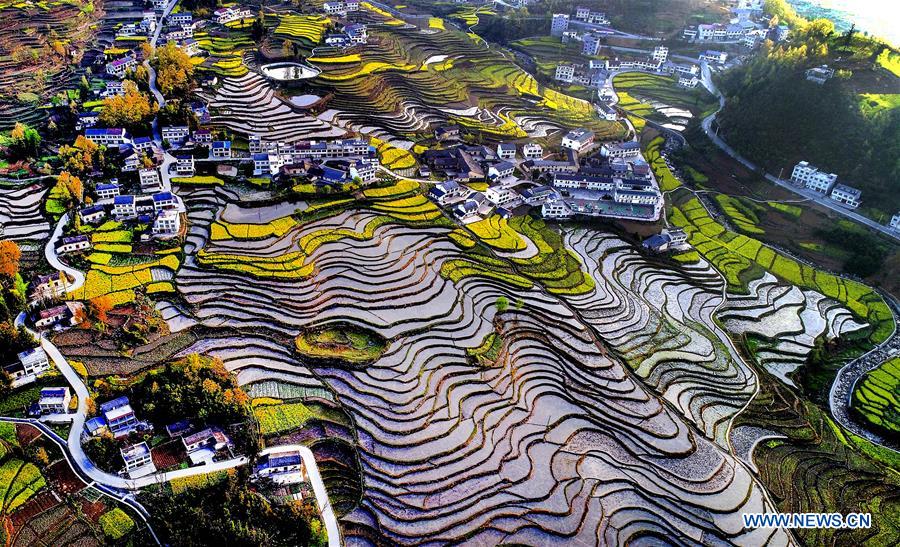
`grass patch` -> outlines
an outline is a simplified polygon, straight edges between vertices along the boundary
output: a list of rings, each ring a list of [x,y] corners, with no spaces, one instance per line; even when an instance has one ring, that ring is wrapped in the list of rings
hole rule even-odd
[[[336,359],[358,364],[369,363],[378,359],[387,348],[388,342],[376,333],[347,325],[307,329],[300,333],[294,342],[299,353],[305,356],[320,359]]]
[[[126,514],[121,508],[115,508],[100,516],[99,523],[105,536],[111,539],[116,540],[120,539],[126,535],[134,529],[135,524],[131,517]]]
[[[214,176],[193,176],[191,177],[173,177],[171,180],[172,183],[182,185],[224,185],[224,181],[218,177]]]

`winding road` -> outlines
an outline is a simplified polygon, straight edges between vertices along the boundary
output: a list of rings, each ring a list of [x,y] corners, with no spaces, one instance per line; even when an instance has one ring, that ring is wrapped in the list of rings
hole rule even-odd
[[[847,364],[838,371],[829,393],[829,404],[832,416],[840,425],[857,435],[885,448],[900,452],[900,444],[871,431],[855,420],[850,411],[852,403],[852,394],[857,383],[865,374],[874,369],[889,359],[900,354],[900,334],[897,327],[900,316],[900,306],[892,297],[883,295],[894,316],[894,331],[885,341],[868,352]]]
[[[272,453],[291,451],[296,451],[300,453],[307,471],[327,533],[329,547],[337,547],[341,546],[340,537],[340,532],[336,518],[318,468],[314,455],[307,446],[296,444],[288,444],[269,447],[259,452],[260,457]]]
[[[134,492],[144,487],[169,481],[233,468],[247,464],[249,460],[245,455],[218,462],[160,473],[156,473],[135,479],[114,475],[96,467],[83,450],[81,439],[87,417],[87,403],[90,393],[83,380],[53,343],[41,334],[29,330],[74,391],[77,398],[77,409],[73,415],[68,437],[65,441],[44,424],[36,420],[0,417],[0,420],[33,424],[60,446],[67,460],[79,476],[102,492],[134,508],[146,523],[158,545],[158,539],[147,521],[149,516],[145,508],[134,499]],[[317,500],[328,535],[329,547],[336,547],[341,544],[339,527],[313,454],[306,446],[288,445],[288,447],[271,447],[267,450],[293,448],[301,453]],[[59,220],[45,248],[45,257],[50,265],[68,275],[74,280],[67,288],[67,292],[73,292],[85,284],[85,274],[61,261],[56,252],[56,244],[69,220],[67,212]],[[157,86],[155,72],[146,59],[144,65],[148,68],[150,89],[160,106],[164,106],[165,100]],[[163,20],[177,4],[178,0],[172,0],[165,8],[150,43],[155,46],[160,34]],[[166,151],[162,168],[164,185],[168,191],[171,187],[168,168],[175,159]],[[158,123],[155,118],[153,124],[154,141],[161,147],[162,143]],[[25,312],[16,317],[16,326],[24,326]]]
[[[900,241],[900,233],[886,226],[842,206],[837,202],[821,194],[805,188],[799,188],[790,182],[763,171],[760,167],[742,156],[729,145],[711,128],[718,114],[725,106],[725,97],[713,83],[708,66],[705,62],[702,67],[702,83],[708,90],[719,98],[719,109],[702,120],[701,124],[704,131],[713,143],[732,158],[754,172],[763,172],[765,178],[771,182],[812,202],[865,226]]]
[[[66,286],[66,292],[69,293],[75,292],[83,286],[86,278],[84,273],[67,265],[59,259],[56,249],[56,244],[62,236],[63,231],[68,222],[68,213],[64,213],[60,218],[44,250],[45,257],[48,263],[58,271],[62,271],[66,273],[68,277],[75,280]]]

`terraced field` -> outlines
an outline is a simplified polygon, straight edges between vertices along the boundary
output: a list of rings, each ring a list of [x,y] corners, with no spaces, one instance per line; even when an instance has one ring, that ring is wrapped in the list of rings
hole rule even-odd
[[[77,55],[94,35],[97,18],[103,14],[102,3],[88,0],[48,0],[41,2],[0,2],[0,102],[0,131],[8,131],[17,121],[39,126],[46,121],[46,112],[39,108],[43,101],[66,87],[74,87],[80,74],[69,62],[69,53]]]
[[[47,220],[43,217],[41,209],[43,199],[47,189],[40,184],[21,187],[0,187],[0,226],[4,227],[3,237],[17,241],[28,240],[39,240],[47,238],[50,233],[50,226]]]
[[[538,84],[534,78],[515,64],[509,54],[495,49],[487,49],[468,35],[457,31],[432,28],[423,31],[405,26],[380,25],[372,27],[369,33],[369,47],[350,55],[342,53],[316,55],[312,60],[324,73],[310,83],[321,97],[333,93],[334,98],[320,118],[344,127],[348,127],[390,142],[427,133],[436,124],[452,122],[482,133],[488,138],[503,139],[545,135],[550,131],[565,127],[588,126],[601,137],[616,137],[624,135],[625,128],[621,124],[599,120],[588,102],[564,95]]]
[[[304,114],[295,109],[292,105],[275,95],[275,91],[266,79],[255,73],[249,73],[236,77],[226,77],[216,91],[203,95],[209,102],[213,124],[246,134],[256,134],[270,140],[291,142],[310,139],[336,138],[344,135],[345,131],[315,118]]]
[[[853,408],[863,419],[867,424],[876,428],[894,435],[900,434],[900,357],[895,357],[865,375],[857,384],[853,392]]]
[[[576,231],[554,238],[543,224],[519,220],[504,227],[537,253],[531,258],[493,258],[482,251],[462,250],[442,216],[407,218],[398,203],[414,202],[411,185],[400,185],[366,200],[293,215],[291,222],[210,235],[212,227],[239,196],[224,188],[196,188],[182,192],[191,214],[188,255],[174,281],[194,322],[224,334],[199,342],[186,351],[209,351],[219,356],[255,396],[272,405],[284,401],[285,390],[324,390],[352,416],[363,487],[361,503],[341,519],[348,544],[374,539],[402,544],[467,540],[484,543],[545,544],[559,539],[622,544],[663,534],[690,542],[700,534],[723,541],[787,543],[782,530],[743,531],[731,524],[736,513],[771,508],[759,483],[724,447],[729,421],[754,391],[754,377],[717,334],[711,317],[721,300],[721,283],[708,267],[696,267],[687,274],[666,274],[618,240],[598,232]],[[390,341],[382,356],[363,366],[315,363],[292,351],[292,340],[304,329],[351,325]],[[261,264],[300,251],[306,256],[283,271],[303,273],[262,277],[252,269],[204,262],[203,256],[230,255],[240,264]],[[310,416],[294,403],[264,410],[272,433]],[[255,206],[244,197],[241,208],[250,218],[271,219],[270,205]],[[447,263],[468,263],[468,269],[452,277],[445,272]],[[472,360],[471,351],[484,345],[483,360]]]

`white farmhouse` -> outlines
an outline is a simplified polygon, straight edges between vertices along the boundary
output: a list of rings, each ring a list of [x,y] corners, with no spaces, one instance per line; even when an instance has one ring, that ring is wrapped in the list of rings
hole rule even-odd
[[[831,199],[852,208],[856,208],[860,206],[861,190],[842,184],[836,184],[832,190],[830,196]]]
[[[569,132],[563,137],[561,144],[563,148],[567,148],[577,152],[582,152],[591,146],[594,140],[594,134],[591,130],[583,129],[576,129]]]
[[[790,179],[797,185],[801,185],[808,189],[825,194],[828,194],[836,183],[837,175],[833,173],[826,173],[820,170],[806,161],[800,161],[794,168]]]

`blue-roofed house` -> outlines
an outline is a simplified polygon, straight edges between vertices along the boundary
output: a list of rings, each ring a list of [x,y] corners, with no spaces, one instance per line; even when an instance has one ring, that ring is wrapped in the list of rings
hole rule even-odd
[[[111,199],[115,197],[120,195],[120,188],[118,184],[108,183],[96,184],[95,190],[99,199]]]
[[[130,405],[127,397],[120,397],[104,403],[100,407],[100,412],[105,419],[111,432],[117,437],[123,436],[131,432],[137,427],[138,423],[137,419]]]
[[[231,141],[213,141],[210,152],[212,158],[219,159],[232,159],[231,145]]]
[[[468,193],[468,189],[453,180],[448,180],[435,185],[429,191],[429,197],[441,205],[445,205],[463,197]]]
[[[128,142],[128,136],[125,130],[121,128],[90,128],[85,130],[84,136],[96,144],[107,146],[117,146]]]
[[[107,423],[104,417],[98,416],[85,421],[84,428],[85,433],[89,436],[95,436],[99,434],[108,427]]]
[[[137,213],[135,198],[133,195],[126,195],[122,196],[117,196],[113,198],[113,206],[112,213],[114,217],[121,218],[127,218],[134,217]]]
[[[97,224],[106,217],[106,212],[103,206],[99,205],[94,205],[81,209],[79,213],[82,223],[89,224]]]
[[[509,161],[502,161],[490,166],[488,170],[488,177],[491,179],[497,179],[506,177],[512,175],[515,169],[515,164]]]
[[[41,389],[38,404],[41,414],[56,414],[67,413],[71,398],[71,394],[68,387],[50,387]]]
[[[153,143],[152,138],[144,136],[146,137],[135,137],[132,142],[135,151],[141,154],[145,154],[151,151]]]
[[[156,212],[169,208],[173,208],[177,206],[177,201],[172,193],[168,192],[160,192],[152,196],[154,208]]]
[[[302,482],[308,479],[302,456],[300,451],[278,447],[274,447],[261,452],[254,468],[254,473],[257,478],[268,478],[281,484]]]

